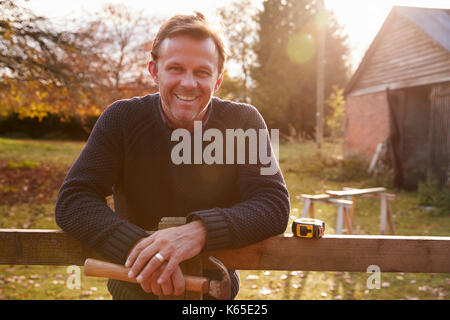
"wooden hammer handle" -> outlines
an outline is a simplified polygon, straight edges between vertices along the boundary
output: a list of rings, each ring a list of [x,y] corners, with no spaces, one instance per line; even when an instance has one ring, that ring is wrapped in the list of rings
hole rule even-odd
[[[128,277],[129,268],[116,264],[89,258],[85,260],[84,269],[84,274],[87,276],[102,277],[125,281],[129,282],[138,283],[136,279]],[[188,291],[197,292],[206,294],[209,290],[209,279],[202,277],[198,277],[194,276],[184,275],[185,283],[185,290]]]

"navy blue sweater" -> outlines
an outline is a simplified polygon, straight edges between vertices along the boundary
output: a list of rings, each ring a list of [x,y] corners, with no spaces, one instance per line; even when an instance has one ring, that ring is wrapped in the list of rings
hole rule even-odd
[[[156,230],[162,217],[185,216],[188,220],[201,219],[206,229],[206,242],[204,251],[242,247],[284,232],[287,226],[289,215],[289,194],[277,163],[277,172],[273,175],[260,175],[260,161],[256,164],[189,164],[175,165],[171,159],[171,151],[178,141],[171,141],[172,130],[163,121],[159,112],[160,97],[158,93],[126,100],[116,101],[104,111],[96,123],[82,152],[68,173],[59,191],[55,212],[56,222],[63,230],[115,263],[124,264],[128,252],[138,240],[148,235],[144,230]],[[267,129],[264,121],[254,106],[226,101],[213,97],[210,107],[209,118],[203,129],[217,128],[225,135],[226,129]],[[145,297],[145,293],[139,285],[110,281],[108,287],[114,297],[126,296]],[[110,209],[105,200],[111,194],[114,199],[114,211]]]

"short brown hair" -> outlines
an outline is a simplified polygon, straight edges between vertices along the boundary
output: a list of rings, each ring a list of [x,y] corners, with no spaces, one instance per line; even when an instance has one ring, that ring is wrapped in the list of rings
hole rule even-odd
[[[164,39],[176,36],[177,35],[187,35],[197,39],[201,39],[212,38],[215,44],[219,57],[218,65],[219,75],[223,72],[226,60],[228,55],[227,50],[219,30],[213,29],[211,25],[202,13],[195,11],[195,15],[175,15],[164,23],[160,28],[153,42],[151,53],[153,61],[157,63],[159,48]]]

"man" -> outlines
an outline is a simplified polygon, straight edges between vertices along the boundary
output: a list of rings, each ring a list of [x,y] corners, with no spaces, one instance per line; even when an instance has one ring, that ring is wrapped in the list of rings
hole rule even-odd
[[[90,247],[94,248],[108,260],[131,267],[129,278],[137,277],[139,285],[109,279],[108,288],[114,299],[154,299],[163,294],[181,295],[186,288],[179,264],[205,251],[241,247],[284,232],[287,225],[289,214],[289,197],[284,180],[277,164],[274,175],[261,175],[262,163],[194,163],[177,165],[173,160],[174,141],[172,133],[182,130],[193,133],[196,124],[205,130],[214,129],[224,133],[231,129],[253,129],[268,132],[264,121],[255,108],[249,105],[220,100],[212,96],[222,83],[226,51],[219,34],[213,31],[201,13],[193,15],[177,15],[162,25],[154,41],[148,70],[159,88],[159,93],[115,102],[105,110],[97,122],[84,149],[70,170],[59,192],[55,213],[57,223],[64,230]],[[188,224],[158,231],[149,236],[144,230],[156,230],[161,217],[186,216]],[[233,298],[240,288],[237,271],[230,270]],[[112,193],[114,197],[114,212],[109,208],[105,200]],[[273,154],[268,139],[265,143],[272,158]],[[210,273],[209,278],[221,277],[219,273]]]

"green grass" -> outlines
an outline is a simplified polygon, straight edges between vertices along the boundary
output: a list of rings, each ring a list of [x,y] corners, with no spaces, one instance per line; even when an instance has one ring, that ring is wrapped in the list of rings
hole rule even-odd
[[[392,203],[392,211],[397,235],[450,236],[450,216],[435,210],[428,210],[419,204],[419,196],[417,192],[407,192],[392,188],[389,177],[374,179],[367,175],[359,160],[342,161],[342,145],[335,143],[325,143],[321,155],[317,154],[315,146],[311,141],[302,144],[285,143],[280,146],[280,164],[291,196],[291,222],[302,215],[303,205],[298,196],[303,193],[320,193],[330,189],[341,189],[345,187],[366,187],[385,186],[391,192],[396,194],[396,198]],[[381,273],[381,289],[367,289],[366,284],[369,274],[348,272],[260,271],[240,271],[241,279],[241,288],[237,298],[241,300],[258,299],[450,299],[450,274],[442,274]],[[68,276],[66,267],[38,266],[16,266],[0,266],[0,299],[112,299],[106,288],[106,280],[81,276],[81,288],[72,290],[65,288]],[[84,143],[22,140],[13,140],[0,138],[0,160],[12,161],[17,164],[26,163],[44,163],[68,169],[83,148]],[[31,203],[11,206],[0,206],[0,228],[30,228],[57,229],[53,214],[57,190],[50,204]],[[379,234],[379,199],[358,198],[356,204],[354,234]],[[336,221],[336,207],[318,203],[315,207],[315,217],[326,222],[326,234],[333,234]],[[286,231],[290,234],[290,223]]]
[[[0,138],[0,160],[6,160],[17,163],[31,162],[34,163],[45,163],[60,167],[66,167],[71,165],[79,154],[85,143],[79,142],[55,141],[23,140]]]

